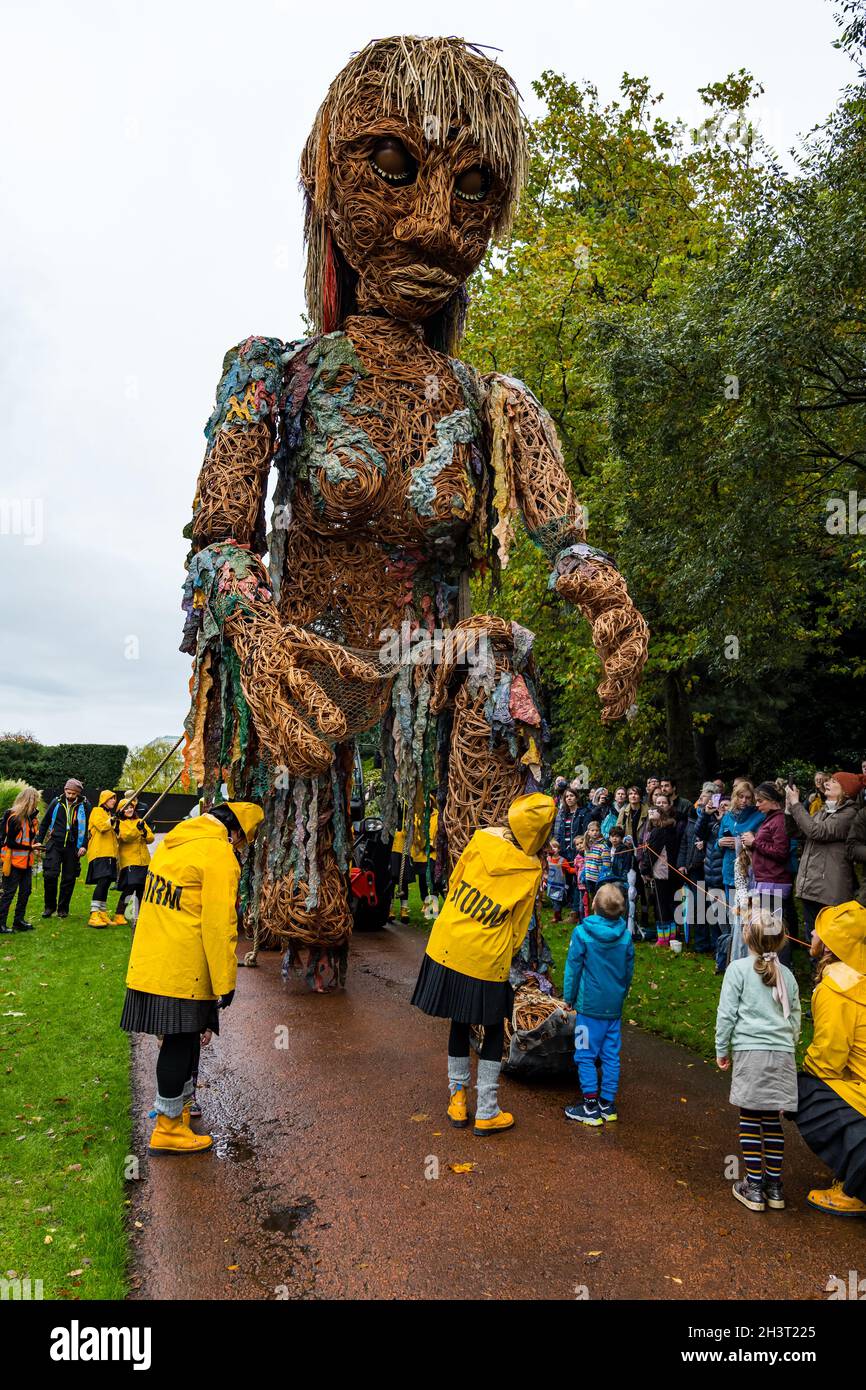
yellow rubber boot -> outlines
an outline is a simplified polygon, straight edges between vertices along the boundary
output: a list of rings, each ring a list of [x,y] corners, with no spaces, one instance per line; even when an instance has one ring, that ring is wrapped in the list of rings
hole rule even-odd
[[[451,1095],[447,1111],[450,1123],[457,1128],[465,1128],[469,1122],[466,1091],[462,1086]]]
[[[127,925],[125,916],[119,913],[110,919],[110,924],[119,925]]]
[[[490,1119],[480,1119],[476,1116],[474,1128],[474,1133],[479,1136],[484,1137],[512,1128],[515,1122],[512,1114],[500,1110],[497,1115]]]
[[[183,1121],[181,1117],[171,1118],[159,1113],[156,1125],[152,1133],[148,1152],[155,1155],[170,1154],[187,1154],[205,1151],[212,1147],[213,1139],[211,1135],[196,1134]]]
[[[96,910],[91,912],[87,925],[96,928],[103,928],[109,926],[109,920],[106,913],[101,910]]]
[[[400,918],[401,923],[409,923],[410,917],[408,902],[404,901],[401,903]]]
[[[477,1081],[478,1103],[475,1117],[474,1134],[483,1138],[511,1128],[515,1123],[513,1115],[500,1109],[498,1102],[498,1089],[501,1063],[479,1057],[477,1069]],[[485,1112],[491,1118],[481,1118]]]
[[[836,1182],[828,1189],[819,1189],[811,1190],[807,1196],[808,1203],[814,1207],[827,1213],[841,1216],[862,1217],[866,1216],[866,1203],[857,1198],[845,1195],[841,1182]]]

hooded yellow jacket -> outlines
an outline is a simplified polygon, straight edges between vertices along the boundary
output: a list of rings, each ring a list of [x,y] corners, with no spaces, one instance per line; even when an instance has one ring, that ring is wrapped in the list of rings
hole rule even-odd
[[[804,1061],[804,1068],[827,1083],[843,1099],[861,1114],[866,1115],[866,909],[853,901],[824,909],[817,918],[816,929],[822,941],[839,959],[828,967],[812,996],[814,1035]]]
[[[509,811],[509,827],[518,844],[506,840],[503,828],[477,830],[456,865],[450,879],[446,901],[432,929],[425,953],[434,961],[469,977],[492,982],[507,981],[512,959],[526,935],[543,871],[538,852],[550,834],[556,808],[551,798],[533,793],[514,802]]]
[[[236,907],[240,867],[224,827],[206,816],[184,821],[168,834],[154,853],[146,881],[126,977],[128,987],[144,992],[191,999],[213,999],[235,988],[237,969],[237,930]]]
[[[154,832],[146,821],[144,834],[137,828],[140,817],[134,815],[130,817],[121,817],[118,824],[117,836],[118,840],[118,865],[121,870],[128,867],[150,865],[150,854],[147,847],[154,840]]]
[[[110,813],[104,809],[106,802],[116,795],[108,788],[100,794],[98,805],[91,810],[88,822],[87,856],[90,861],[101,858],[116,858],[118,853],[118,841],[112,822]]]

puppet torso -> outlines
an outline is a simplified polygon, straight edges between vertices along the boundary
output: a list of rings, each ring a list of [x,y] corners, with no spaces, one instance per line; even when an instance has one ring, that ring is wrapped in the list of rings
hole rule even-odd
[[[448,626],[457,619],[457,586],[479,548],[478,531],[482,520],[485,473],[482,460],[480,402],[476,380],[468,368],[431,348],[408,326],[366,315],[348,320],[345,332],[327,335],[302,350],[294,376],[296,395],[304,394],[289,457],[290,484],[277,494],[278,516],[285,518],[282,537],[275,518],[270,566],[283,618],[308,624],[315,621],[325,634],[353,646],[374,647],[382,627],[397,627],[406,615],[432,626]]]

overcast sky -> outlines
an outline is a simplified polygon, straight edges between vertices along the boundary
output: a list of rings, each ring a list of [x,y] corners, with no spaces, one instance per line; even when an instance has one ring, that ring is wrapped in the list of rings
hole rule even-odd
[[[672,114],[698,118],[697,87],[747,66],[765,86],[760,118],[767,137],[782,151],[829,112],[851,69],[831,44],[837,31],[828,0],[566,0],[363,3],[296,4],[287,0],[101,0],[3,0],[5,49],[0,64],[0,114],[5,138],[0,173],[0,372],[2,379],[0,530],[3,636],[0,669],[0,730],[28,728],[43,742],[108,741],[133,745],[179,731],[186,709],[190,659],[177,653],[186,525],[203,448],[202,437],[225,349],[251,333],[298,337],[302,302],[301,209],[296,172],[301,146],[329,81],[364,42],[396,32],[451,34],[498,48],[532,115],[537,108],[529,84],[545,67],[595,82],[604,98],[614,97],[621,72],[648,75]]]

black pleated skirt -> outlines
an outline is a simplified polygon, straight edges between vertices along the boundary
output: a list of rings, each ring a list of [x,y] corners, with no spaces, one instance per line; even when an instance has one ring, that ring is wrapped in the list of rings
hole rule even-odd
[[[514,992],[509,982],[491,982],[468,976],[436,962],[425,954],[412,998],[411,1003],[430,1016],[439,1017],[467,1024],[486,1026],[494,1025],[511,1016],[513,1010]]]
[[[824,1081],[807,1073],[801,1073],[798,1078],[798,1110],[795,1119],[802,1137],[808,1146],[832,1171],[836,1180],[841,1181],[846,1195],[866,1201],[866,1117],[851,1106]]]
[[[130,891],[144,886],[148,870],[145,866],[137,865],[129,865],[120,870],[117,880],[117,887],[119,891],[124,892]]]
[[[123,1030],[132,1033],[146,1033],[160,1036],[179,1033],[199,1033],[209,1029],[219,1034],[219,1011],[215,1000],[197,1000],[158,995],[127,988],[120,1025]]]
[[[117,861],[115,857],[103,856],[89,861],[85,882],[89,885],[94,885],[105,880],[115,881],[117,872]]]

